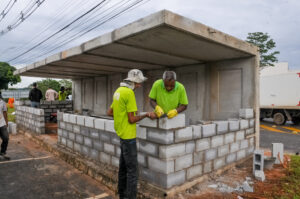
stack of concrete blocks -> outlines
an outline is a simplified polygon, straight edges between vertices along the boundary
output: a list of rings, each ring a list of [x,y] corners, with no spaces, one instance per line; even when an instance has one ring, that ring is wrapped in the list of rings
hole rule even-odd
[[[159,187],[164,189],[168,189],[178,185],[182,185],[188,181],[191,181],[203,175],[243,159],[251,155],[254,150],[254,136],[246,137],[254,133],[254,121],[253,117],[227,121],[217,121],[204,125],[200,125],[185,126],[185,114],[180,114],[173,119],[163,118],[156,120],[151,120],[147,117],[139,123],[137,127],[137,139],[139,170],[141,179]],[[58,112],[58,143],[63,146],[71,150],[87,157],[106,164],[118,167],[120,154],[119,139],[114,129],[114,124],[113,120],[95,118],[86,116],[63,113]]]
[[[255,150],[253,156],[253,174],[257,180],[263,181],[265,180],[264,169],[264,151],[262,150]]]
[[[69,100],[64,100],[66,101],[41,101],[40,109],[44,109],[45,115],[45,120],[46,122],[50,121],[50,117],[52,113],[57,113],[57,111],[65,112],[68,111],[73,111],[73,101]]]
[[[26,106],[18,105],[23,103],[19,102],[15,102],[16,116],[16,121],[17,127],[25,130],[29,130],[37,134],[44,134],[45,132],[45,121],[44,110],[42,109],[34,108]]]

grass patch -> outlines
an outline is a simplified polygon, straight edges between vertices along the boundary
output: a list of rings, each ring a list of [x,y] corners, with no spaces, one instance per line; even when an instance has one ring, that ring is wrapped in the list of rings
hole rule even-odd
[[[300,199],[300,156],[291,156],[291,161],[289,166],[287,170],[287,175],[283,178],[281,180],[281,185],[283,189],[284,194],[277,198],[284,199]]]

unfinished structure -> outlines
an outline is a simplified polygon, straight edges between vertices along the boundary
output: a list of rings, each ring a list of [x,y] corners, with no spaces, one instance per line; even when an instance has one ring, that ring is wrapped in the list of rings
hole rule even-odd
[[[138,156],[141,180],[150,184],[166,193],[187,188],[198,182],[200,177],[250,156],[259,142],[258,113],[258,74],[259,60],[258,49],[250,44],[199,23],[165,10],[144,18],[73,48],[54,55],[43,60],[16,71],[17,75],[28,76],[62,78],[73,79],[73,112],[58,113],[58,144],[103,164],[110,165],[114,168],[118,168],[118,158],[120,154],[119,139],[114,131],[113,120],[105,116],[107,109],[111,103],[113,93],[130,69],[135,68],[142,69],[148,80],[143,87],[135,92],[139,111],[151,111],[148,95],[154,81],[161,78],[163,71],[167,69],[176,71],[179,81],[185,86],[189,101],[188,109],[184,113],[170,120],[165,118],[153,121],[146,119],[139,123],[138,132]]]

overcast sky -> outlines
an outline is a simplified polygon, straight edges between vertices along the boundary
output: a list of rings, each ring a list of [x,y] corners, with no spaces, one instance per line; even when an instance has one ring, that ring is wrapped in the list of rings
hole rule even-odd
[[[273,38],[277,45],[276,50],[280,51],[279,62],[288,62],[290,69],[300,69],[300,39],[299,35],[300,29],[300,19],[299,15],[300,7],[300,0],[184,0],[150,0],[136,8],[129,11],[117,18],[103,25],[86,35],[66,45],[47,54],[43,54],[48,49],[57,47],[59,43],[55,41],[50,41],[33,50],[25,56],[10,62],[8,62],[18,68],[27,64],[30,64],[54,53],[80,44],[102,34],[113,30],[159,10],[166,9],[200,22],[204,24],[241,39],[245,40],[249,32],[266,32]],[[27,50],[35,44],[49,36],[99,2],[100,0],[46,0],[35,12],[16,28],[6,34],[0,36],[0,61],[8,61]],[[0,32],[17,20],[22,10],[34,0],[18,0],[7,15],[2,20],[0,16]],[[22,78],[22,83],[17,86],[26,86],[36,80],[33,78]],[[0,0],[0,14],[7,4],[11,0]],[[112,5],[119,2],[125,2],[125,0],[110,0],[106,6]],[[71,30],[69,35],[75,32],[79,30]],[[51,27],[43,31],[48,25]]]

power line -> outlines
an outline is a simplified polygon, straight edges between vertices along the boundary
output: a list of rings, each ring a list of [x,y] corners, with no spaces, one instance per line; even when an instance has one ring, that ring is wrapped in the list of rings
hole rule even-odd
[[[0,22],[3,20],[10,11],[17,1],[18,0],[10,0],[9,2],[2,12],[1,11],[0,18]],[[12,1],[12,5],[11,3]]]

